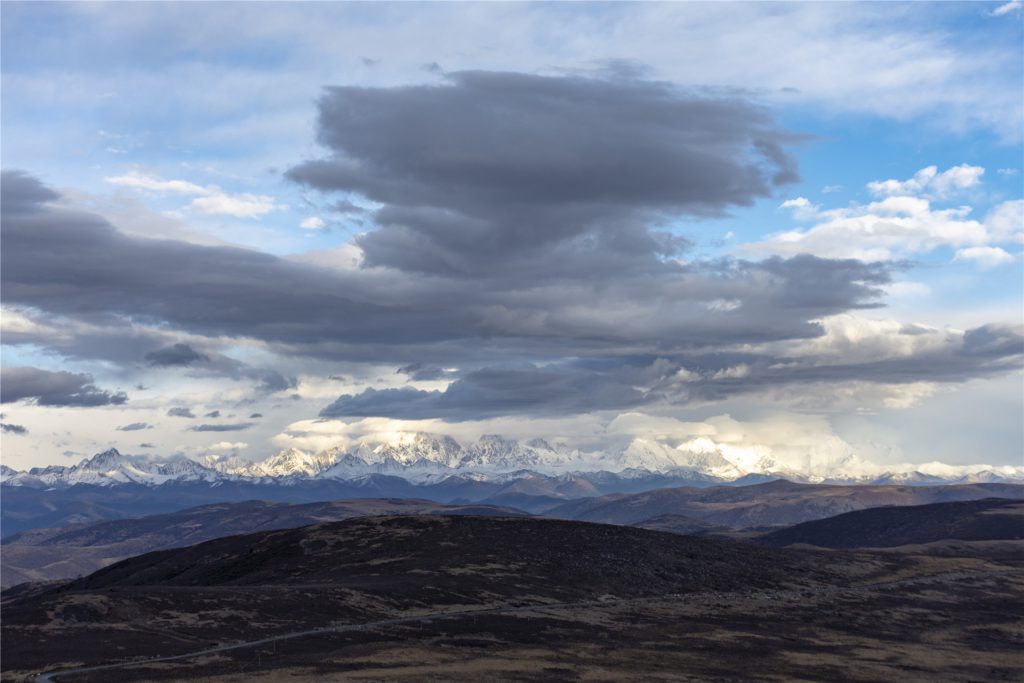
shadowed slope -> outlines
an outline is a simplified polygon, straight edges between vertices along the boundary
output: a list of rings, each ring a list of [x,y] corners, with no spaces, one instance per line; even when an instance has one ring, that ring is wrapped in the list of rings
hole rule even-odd
[[[493,593],[531,592],[557,598],[611,593],[635,594],[776,585],[791,578],[805,563],[795,556],[719,540],[684,537],[639,529],[554,520],[507,518],[418,516],[365,518],[292,529],[221,538],[187,548],[151,553],[117,563],[69,585],[71,591],[130,586],[185,586],[329,584],[414,592],[425,588],[462,593],[483,589]]]
[[[807,522],[767,534],[759,539],[763,543],[779,546],[801,543],[830,548],[878,548],[931,543],[946,540],[977,541],[1016,540],[1024,539],[1024,502],[1001,499],[985,499],[976,501],[940,503],[916,506],[884,507],[852,512],[825,519]]]
[[[38,529],[21,532],[4,540],[0,564],[0,585],[11,586],[23,581],[65,579],[88,574],[121,559],[156,550],[185,546],[220,537],[265,530],[284,529],[363,516],[413,514],[522,516],[527,513],[511,508],[479,504],[451,505],[416,499],[387,498],[383,499],[354,499],[293,505],[255,500],[236,503],[222,503],[134,519],[114,520],[54,529]]]

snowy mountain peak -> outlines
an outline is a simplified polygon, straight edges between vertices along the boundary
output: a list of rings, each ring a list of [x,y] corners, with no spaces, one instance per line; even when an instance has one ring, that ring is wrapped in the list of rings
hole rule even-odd
[[[489,434],[481,436],[479,440],[468,449],[460,464],[463,467],[505,471],[543,467],[545,462],[536,449],[521,445],[518,441],[507,439],[499,435]]]
[[[399,433],[396,437],[372,447],[364,457],[368,462],[379,464],[392,461],[404,465],[438,465],[449,468],[457,467],[463,456],[463,448],[453,437],[424,433]]]
[[[126,462],[125,457],[115,448],[110,448],[89,458],[83,459],[76,467],[80,469],[89,469],[94,470],[107,469],[118,466]]]
[[[318,474],[333,465],[337,459],[336,453],[326,452],[310,454],[295,448],[291,448],[280,452],[259,463],[253,465],[252,470],[259,476],[266,476],[277,477],[298,475],[310,477]]]
[[[52,466],[19,472],[0,465],[0,479],[6,485],[39,488],[64,488],[82,484],[105,486],[126,484],[152,486],[173,482],[241,482],[294,484],[309,479],[361,482],[370,487],[383,476],[399,477],[416,484],[438,483],[453,478],[469,481],[514,482],[526,494],[535,478],[564,477],[566,488],[584,496],[589,483],[604,475],[616,479],[656,481],[665,477],[710,483],[745,481],[752,477],[777,477],[806,482],[921,484],[1024,481],[1024,466],[954,466],[937,463],[900,466],[887,472],[861,459],[844,444],[826,444],[811,457],[798,449],[776,452],[762,446],[740,446],[700,436],[673,446],[652,438],[635,438],[620,448],[584,452],[538,438],[522,442],[493,434],[481,436],[477,441],[464,446],[450,436],[425,433],[405,432],[312,453],[294,447],[255,462],[234,456],[206,455],[198,461],[179,455],[164,458],[124,455],[112,448],[70,467]]]

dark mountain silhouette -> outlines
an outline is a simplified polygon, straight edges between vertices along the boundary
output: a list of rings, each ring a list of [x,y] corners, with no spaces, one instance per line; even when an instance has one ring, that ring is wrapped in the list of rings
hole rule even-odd
[[[1005,540],[1024,540],[1024,503],[1018,500],[993,499],[938,503],[915,506],[880,507],[852,512],[825,519],[807,522],[766,534],[758,541],[771,545],[807,544],[826,548],[877,548],[924,544],[947,540],[974,541]]]

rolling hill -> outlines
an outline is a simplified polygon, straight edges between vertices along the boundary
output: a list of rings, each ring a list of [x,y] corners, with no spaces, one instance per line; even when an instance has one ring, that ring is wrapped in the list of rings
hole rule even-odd
[[[948,540],[981,541],[1024,540],[1024,504],[1020,500],[992,499],[937,503],[915,506],[891,506],[855,511],[824,519],[807,522],[766,534],[757,540],[770,545],[779,546],[802,544],[828,548],[882,548],[925,544]]]
[[[527,514],[512,508],[474,504],[454,505],[414,499],[350,499],[346,500],[292,505],[262,501],[249,501],[201,506],[180,511],[137,518],[73,525],[69,527],[24,531],[4,539],[0,556],[0,586],[11,586],[22,582],[72,578],[90,573],[118,560],[156,550],[185,546],[216,538],[257,531],[293,528],[318,523],[372,515],[433,514],[458,515],[520,516]]]

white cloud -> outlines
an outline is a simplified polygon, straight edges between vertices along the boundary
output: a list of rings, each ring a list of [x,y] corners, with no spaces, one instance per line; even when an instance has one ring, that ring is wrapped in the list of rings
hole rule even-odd
[[[800,220],[809,220],[815,218],[821,206],[813,204],[805,197],[797,197],[797,198],[785,200],[778,208],[785,209],[790,209],[795,217]]]
[[[714,372],[711,376],[711,380],[734,379],[740,379],[746,377],[750,374],[750,367],[745,364],[740,364],[735,366],[730,367]]]
[[[838,192],[843,189],[843,185],[827,185],[822,188],[821,192],[825,194]]]
[[[993,10],[990,14],[992,16],[1001,16],[1015,12],[1020,12],[1024,5],[1020,0],[1011,0]]]
[[[902,181],[893,179],[869,182],[867,186],[870,192],[878,196],[917,196],[929,198],[946,198],[959,191],[979,185],[986,169],[981,167],[963,164],[949,168],[940,174],[936,166],[929,166],[918,171],[912,178]]]
[[[1011,200],[1002,203],[991,210],[985,219],[985,226],[992,236],[994,241],[1002,241],[1020,243],[1024,243],[1024,200]]]
[[[789,358],[817,358],[820,362],[867,363],[888,359],[905,358],[926,353],[939,351],[951,344],[961,343],[963,334],[962,330],[942,329],[920,324],[910,324],[891,319],[872,319],[853,314],[840,314],[815,321],[822,327],[823,334],[809,339],[777,343],[770,348],[774,354]]]
[[[209,192],[208,188],[184,180],[165,180],[145,175],[136,171],[132,171],[124,175],[104,178],[105,182],[116,185],[159,192],[168,192],[197,195],[203,195]]]
[[[258,217],[278,209],[282,209],[287,207],[274,204],[273,198],[269,196],[246,193],[235,195],[224,194],[218,191],[196,199],[189,206],[207,214],[229,215],[241,218],[249,218]]]
[[[103,180],[115,185],[163,193],[198,195],[188,206],[204,214],[229,215],[241,218],[255,218],[279,209],[288,207],[275,204],[273,197],[248,193],[234,194],[225,193],[218,185],[203,186],[184,180],[168,180],[146,175],[137,171],[132,171],[124,175],[107,177]]]
[[[205,447],[204,450],[209,451],[237,451],[247,449],[249,444],[245,442],[235,442],[221,441]]]
[[[320,218],[313,215],[302,220],[300,224],[300,228],[311,230],[322,230],[327,224]]]
[[[1019,174],[1019,169],[1015,168],[1001,168],[996,171],[1001,175],[1008,176],[1015,176]]]
[[[992,268],[1009,263],[1015,260],[1015,257],[1001,248],[997,247],[988,247],[980,246],[961,249],[956,252],[954,259],[956,261],[971,261],[983,268]]]
[[[873,203],[822,211],[817,216],[819,222],[806,230],[793,230],[770,235],[760,242],[744,245],[742,250],[756,254],[769,253],[787,255],[806,253],[833,258],[853,258],[869,261],[883,261],[901,258],[913,253],[926,253],[945,245],[956,247],[986,244],[991,236],[982,222],[969,218],[970,206],[934,210],[927,199],[905,196],[893,196]]]
[[[813,219],[817,223],[806,229],[796,229],[772,234],[759,242],[743,245],[740,250],[757,255],[768,253],[786,255],[808,253],[831,258],[853,258],[869,261],[885,261],[928,253],[942,246],[964,250],[976,247],[994,247],[1002,243],[1024,243],[1024,200],[1011,200],[998,205],[981,221],[971,218],[972,208],[966,205],[943,208],[934,207],[933,202],[979,184],[985,169],[963,164],[940,173],[934,165],[921,170],[911,179],[868,182],[869,191],[881,197],[873,202],[826,210],[802,197],[785,201],[779,207],[791,209],[797,219]],[[996,249],[988,249],[988,261],[998,257]]]

